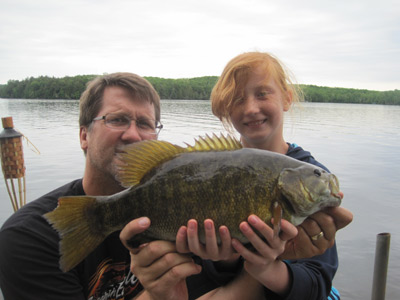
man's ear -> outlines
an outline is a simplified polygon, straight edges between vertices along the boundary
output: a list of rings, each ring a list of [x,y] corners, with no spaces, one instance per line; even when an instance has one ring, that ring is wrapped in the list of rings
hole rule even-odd
[[[79,134],[80,136],[80,141],[81,149],[85,151],[85,153],[88,147],[88,128],[84,126],[82,126],[81,125]]]

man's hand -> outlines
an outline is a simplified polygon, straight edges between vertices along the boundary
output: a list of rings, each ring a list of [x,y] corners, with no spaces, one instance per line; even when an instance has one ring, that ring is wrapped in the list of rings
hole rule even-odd
[[[142,245],[135,249],[129,247],[128,242],[134,236],[146,230],[150,225],[150,220],[147,218],[140,218],[132,221],[125,226],[120,234],[120,238],[125,247],[130,250],[131,260],[131,270],[138,278],[145,290],[138,299],[170,299],[178,300],[182,299],[187,300],[188,294],[185,278],[189,276],[200,273],[201,267],[193,262],[192,258],[188,255],[178,253],[174,243],[165,241],[155,241]]]
[[[334,245],[336,232],[340,229],[348,225],[353,220],[353,214],[348,210],[342,207],[332,207],[316,213],[307,218],[302,224],[298,226],[298,235],[294,238],[288,241],[284,253],[279,257],[282,259],[294,259],[307,258],[323,254],[326,250]]]

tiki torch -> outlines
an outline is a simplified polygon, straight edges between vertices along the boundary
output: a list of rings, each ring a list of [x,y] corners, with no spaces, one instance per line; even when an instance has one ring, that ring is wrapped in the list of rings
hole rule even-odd
[[[2,119],[3,130],[0,134],[0,149],[2,169],[7,189],[14,211],[16,211],[24,205],[26,204],[26,194],[25,171],[22,142],[22,134],[16,131],[13,127],[13,122],[12,117],[6,117]]]

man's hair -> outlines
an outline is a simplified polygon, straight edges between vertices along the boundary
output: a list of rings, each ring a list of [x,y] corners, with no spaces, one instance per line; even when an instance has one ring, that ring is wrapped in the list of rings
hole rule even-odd
[[[121,72],[104,75],[97,77],[88,83],[86,89],[82,94],[80,100],[80,108],[79,125],[88,127],[101,109],[105,87],[120,87],[129,92],[134,100],[147,101],[154,105],[156,121],[160,121],[160,97],[153,87],[147,80],[140,76],[132,73]]]

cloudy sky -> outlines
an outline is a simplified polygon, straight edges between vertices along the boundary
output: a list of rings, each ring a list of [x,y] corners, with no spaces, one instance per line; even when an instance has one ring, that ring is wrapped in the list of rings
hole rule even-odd
[[[154,76],[168,78],[187,78],[212,75],[219,76],[228,60],[241,53],[254,50],[270,52],[278,57],[294,73],[298,83],[376,90],[387,90],[400,89],[400,1],[396,0],[275,0],[87,0],[0,0],[0,85],[11,79],[19,81],[28,77],[47,76],[61,77],[85,74],[100,74],[121,71],[133,72],[143,76]]]

